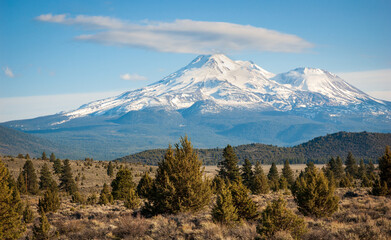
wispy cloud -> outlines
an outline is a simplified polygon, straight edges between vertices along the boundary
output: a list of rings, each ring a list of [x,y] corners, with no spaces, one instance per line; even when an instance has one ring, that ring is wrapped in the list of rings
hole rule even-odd
[[[365,71],[353,72],[345,72],[336,74],[354,86],[367,93],[374,97],[385,100],[391,101],[391,69],[382,69],[378,70]]]
[[[144,48],[162,52],[189,53],[194,53],[198,54],[216,52],[228,52],[246,50],[281,52],[301,52],[315,45],[297,36],[263,28],[224,22],[215,22],[184,20],[177,20],[173,22],[146,22],[143,24],[136,24],[114,18],[101,16],[90,16],[80,15],[73,17],[63,14],[59,15],[45,14],[37,17],[36,20],[55,23],[71,25],[78,25],[93,29],[100,29],[96,33],[77,36],[77,40],[91,41],[106,44],[122,45],[139,48]]]
[[[140,81],[147,80],[147,78],[143,76],[136,74],[132,74],[126,73],[121,75],[120,74],[120,78],[124,80],[136,81]]]
[[[3,67],[4,74],[9,77],[12,78],[16,77],[15,76],[12,70],[7,66],[4,68]]]

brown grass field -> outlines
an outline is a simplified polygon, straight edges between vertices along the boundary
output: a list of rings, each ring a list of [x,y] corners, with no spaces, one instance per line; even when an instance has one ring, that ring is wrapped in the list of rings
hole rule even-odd
[[[61,197],[62,203],[60,209],[55,213],[48,214],[48,218],[51,225],[54,239],[253,239],[257,237],[256,228],[257,222],[244,222],[230,227],[214,223],[210,215],[212,204],[207,208],[196,214],[161,215],[146,219],[138,214],[139,208],[133,211],[125,208],[122,201],[117,201],[112,205],[84,205],[70,202],[70,197],[62,192]],[[302,239],[391,239],[391,198],[371,196],[366,188],[353,188],[351,189],[337,189],[336,193],[340,197],[339,210],[330,217],[317,219],[304,217],[308,227],[308,231]],[[95,161],[89,166],[83,160],[71,161],[74,177],[79,177],[77,183],[81,193],[85,196],[93,194],[98,195],[104,183],[110,184],[112,178],[107,176],[106,171],[107,162]],[[261,195],[252,195],[253,200],[258,204],[260,212],[264,209],[267,203],[279,196],[283,196],[288,202],[288,207],[300,215],[291,193],[278,192]],[[142,173],[150,170],[154,171],[157,167],[124,163],[115,163],[115,173],[121,165],[125,165],[132,169],[135,183],[137,183]],[[25,161],[17,158],[2,158],[9,170],[16,179]],[[22,195],[23,202],[27,201],[35,213],[35,224],[38,220],[37,205],[40,196],[30,196]],[[45,162],[52,166],[49,161],[37,160],[33,159],[33,163],[38,175],[40,169]],[[205,166],[205,172],[207,176],[213,176],[217,171],[217,166]],[[272,239],[292,239],[289,233],[280,232]],[[304,169],[305,165],[290,165],[295,172],[299,172]],[[31,237],[32,223],[27,226],[26,236]],[[270,166],[264,166],[266,173]],[[346,192],[354,192],[355,196]],[[280,171],[282,166],[277,166]]]

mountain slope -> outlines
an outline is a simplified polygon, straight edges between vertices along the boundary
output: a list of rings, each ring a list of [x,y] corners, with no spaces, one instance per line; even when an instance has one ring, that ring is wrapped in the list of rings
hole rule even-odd
[[[221,147],[227,144],[237,145],[255,142],[285,146],[290,146],[307,141],[317,136],[340,131],[359,132],[357,131],[391,132],[391,103],[373,98],[347,83],[336,75],[320,69],[300,68],[284,73],[275,75],[248,61],[235,61],[222,54],[198,56],[189,64],[159,81],[148,86],[113,97],[88,103],[75,110],[59,114],[26,120],[6,122],[1,125],[18,129],[66,146],[76,147],[78,152],[99,159],[109,159],[148,149],[165,147],[167,143],[175,143],[179,137],[188,134],[197,148]]]
[[[317,163],[326,163],[332,157],[340,156],[344,159],[349,151],[353,153],[357,161],[361,158],[367,160],[371,159],[375,161],[383,154],[386,146],[391,146],[391,134],[374,133],[364,132],[357,133],[339,132],[337,133],[315,138],[305,143],[292,147],[279,147],[271,145],[259,144],[255,144],[241,145],[234,148],[241,164],[244,164],[244,159],[248,159],[254,164],[256,160],[261,160],[265,164],[270,164],[274,162],[279,164],[283,164],[285,160],[290,160],[291,163],[305,163],[308,161],[313,161]],[[143,163],[151,165],[155,165],[164,158],[165,149],[153,149],[122,157],[115,160],[139,163]],[[203,160],[204,164],[211,165],[215,165],[222,160],[223,148],[214,148],[212,149],[197,149],[198,157]]]

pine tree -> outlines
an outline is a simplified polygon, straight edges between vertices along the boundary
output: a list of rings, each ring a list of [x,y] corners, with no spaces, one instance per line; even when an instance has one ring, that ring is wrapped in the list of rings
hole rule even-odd
[[[293,239],[301,239],[301,236],[307,232],[307,227],[305,223],[304,218],[298,216],[292,211],[286,207],[286,201],[280,197],[279,199],[273,201],[267,205],[266,209],[262,212],[261,217],[259,223],[260,223],[257,227],[257,232],[262,237],[266,239],[271,239],[276,233],[280,231],[284,231],[289,232]]]
[[[107,205],[105,204],[111,203],[109,204],[113,203],[114,200],[109,188],[109,186],[105,183],[104,183],[99,199],[98,204]]]
[[[46,153],[44,152],[43,151],[41,159],[43,160],[47,160],[48,159]]]
[[[71,165],[70,167],[70,162],[67,158],[64,162],[64,164],[60,178],[60,183],[59,187],[62,191],[63,190],[72,195],[73,193],[78,191],[78,189],[73,177],[72,172]]]
[[[362,180],[364,176],[365,176],[367,171],[366,166],[364,163],[363,159],[361,159],[359,164],[358,171],[358,178]]]
[[[241,170],[242,172],[241,176],[243,181],[243,183],[246,187],[250,189],[252,184],[253,176],[252,165],[250,161],[246,158]]]
[[[25,176],[25,182],[27,186],[27,192],[34,195],[37,194],[38,190],[38,182],[37,177],[33,164],[31,160],[26,160],[25,165],[24,163],[22,175]]]
[[[40,212],[41,216],[40,217],[40,222],[38,226],[34,226],[33,231],[33,239],[40,240],[48,240],[52,237],[49,232],[51,227],[44,211],[41,208]]]
[[[112,177],[114,173],[114,168],[111,161],[110,161],[107,168],[107,175],[110,177]]]
[[[228,180],[232,182],[237,181],[241,181],[240,171],[238,165],[239,159],[238,161],[237,155],[236,155],[232,146],[228,145],[227,146],[223,151],[223,156],[224,160],[218,163],[218,167],[220,168],[218,175],[222,178],[226,180]]]
[[[25,207],[23,213],[23,222],[27,224],[30,223],[32,223],[34,219],[34,214],[29,205],[27,201],[25,203]]]
[[[345,169],[346,173],[350,174],[353,178],[357,177],[358,172],[358,168],[357,163],[352,153],[350,152],[349,152],[345,162],[346,167]]]
[[[50,158],[50,162],[54,162],[56,159],[56,157],[54,153],[51,153]]]
[[[367,167],[367,174],[368,176],[374,173],[375,169],[375,167],[373,163],[372,159],[370,159]]]
[[[214,206],[212,210],[212,215],[213,221],[225,224],[231,224],[231,223],[239,220],[238,213],[237,215],[237,210],[233,203],[232,194],[230,190],[223,181],[220,187],[218,192],[216,204]]]
[[[151,177],[149,175],[146,171],[140,180],[137,186],[137,193],[140,197],[144,198],[148,198],[148,196],[152,189],[153,185],[153,181]]]
[[[254,168],[254,175],[251,186],[251,190],[253,194],[267,194],[270,190],[268,180],[262,168],[260,161],[257,161]]]
[[[308,215],[318,217],[329,216],[335,212],[338,208],[338,204],[339,198],[334,195],[334,186],[328,182],[327,178],[324,177],[323,171],[319,171],[316,167],[308,166],[303,174],[297,179],[293,188],[293,195],[298,206],[299,211],[305,215]]]
[[[53,167],[54,173],[57,174],[61,174],[62,172],[62,167],[63,169],[62,163],[60,159],[56,159],[54,162]]]
[[[28,153],[25,155],[25,159],[31,159],[29,154]]]
[[[387,195],[388,191],[389,191],[388,189],[387,182],[382,181],[378,178],[376,178],[374,184],[373,183],[371,194],[377,196],[383,196]]]
[[[290,188],[293,184],[294,184],[295,180],[294,174],[289,164],[289,162],[287,159],[284,164],[284,166],[282,170],[282,175],[286,180],[288,184],[287,186]]]
[[[137,208],[140,204],[141,201],[140,200],[134,188],[130,188],[129,193],[129,195],[125,198],[124,205],[125,207],[129,209],[133,209]]]
[[[381,184],[383,185],[383,183],[387,186],[391,186],[391,151],[389,146],[386,146],[385,152],[383,156],[380,158],[379,159],[379,168],[380,172],[379,175]],[[388,191],[388,194],[391,194],[390,188]]]
[[[21,201],[17,197],[19,194],[16,187],[10,187],[11,184],[9,182],[10,176],[8,170],[0,158],[0,239],[17,239],[21,234],[24,230],[24,226],[22,222],[22,215],[20,211]]]
[[[148,197],[148,203],[145,208],[148,209],[155,214],[164,213],[195,212],[200,210],[209,204],[211,195],[210,182],[204,175],[204,168],[202,168],[202,163],[199,159],[187,137],[183,137],[180,141],[180,145],[176,143],[174,151],[170,145],[167,150],[163,161],[160,162],[157,171],[156,176],[153,182],[153,189]]]
[[[365,173],[362,177],[361,187],[372,187],[373,183],[372,182],[367,176]]]
[[[279,183],[278,185],[279,178],[279,174],[275,163],[273,162],[270,169],[269,170],[268,177],[269,181],[269,185],[270,187],[273,191],[277,191],[278,189]]]
[[[283,176],[281,176],[278,183],[279,185],[279,189],[282,190],[286,191],[288,188],[288,183],[285,177]]]
[[[45,212],[56,212],[59,208],[61,204],[61,202],[57,191],[54,191],[50,189],[49,189],[44,193],[43,198],[40,198],[38,204],[38,209],[42,209]]]
[[[45,190],[49,189],[53,190],[57,190],[57,185],[55,181],[52,177],[51,173],[47,164],[45,162],[41,169],[40,174],[40,179],[39,186],[40,190]]]
[[[26,183],[25,178],[27,178],[27,176],[23,174],[22,170],[21,169],[17,180],[17,186],[18,190],[20,193],[21,194],[26,194],[27,192],[27,187]]]
[[[255,219],[258,215],[257,207],[254,201],[250,198],[249,194],[249,190],[241,183],[243,182],[232,182],[230,188],[234,205],[236,207],[238,216],[240,219],[244,219],[248,220]]]
[[[125,200],[129,195],[129,190],[135,188],[135,184],[133,182],[133,177],[131,172],[130,169],[126,168],[121,168],[117,173],[116,178],[112,181],[111,185],[112,189],[112,194],[115,200]]]

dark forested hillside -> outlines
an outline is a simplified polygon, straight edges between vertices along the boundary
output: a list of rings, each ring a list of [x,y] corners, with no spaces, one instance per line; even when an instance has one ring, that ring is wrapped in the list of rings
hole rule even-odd
[[[324,163],[332,157],[340,156],[344,158],[350,150],[356,158],[367,160],[372,159],[376,161],[383,153],[386,145],[391,145],[391,133],[377,133],[363,132],[357,133],[343,132],[340,132],[316,138],[305,143],[292,147],[280,147],[271,145],[259,144],[251,144],[241,145],[234,148],[238,156],[241,164],[247,157],[253,164],[257,160],[261,160],[265,165],[274,162],[282,164],[284,160],[288,160],[292,163],[304,163],[310,160],[319,163]],[[149,150],[119,158],[118,161],[138,162],[151,165],[155,165],[164,157],[165,149],[156,149],[154,150]],[[199,156],[206,165],[216,165],[222,158],[222,148],[215,148],[213,149],[198,149],[197,151]]]

